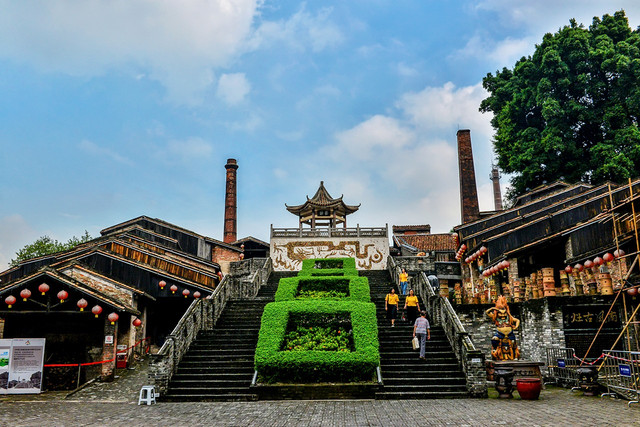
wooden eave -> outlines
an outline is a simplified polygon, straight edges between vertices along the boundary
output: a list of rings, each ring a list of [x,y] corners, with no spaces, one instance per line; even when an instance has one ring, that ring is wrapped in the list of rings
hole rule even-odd
[[[494,215],[487,218],[483,218],[454,227],[454,231],[464,232],[463,230],[468,227],[473,225],[477,225],[485,221],[489,218],[494,219],[497,217],[508,215],[519,210],[539,203],[549,198],[557,196],[564,192],[568,192],[580,187],[585,187],[585,184],[578,184],[565,188],[559,191],[531,201],[525,204],[510,208],[505,210],[499,211]],[[559,200],[559,201],[532,212],[523,215],[519,215],[513,218],[500,223],[468,236],[464,236],[464,239],[474,238],[479,234],[486,232],[514,221],[532,216],[557,205],[583,196],[591,192],[596,192],[607,186],[607,183],[596,187],[592,187],[585,191],[579,193],[566,199]]]
[[[120,311],[124,311],[136,315],[140,315],[140,312],[131,306],[124,303],[116,299],[96,290],[77,280],[67,276],[49,267],[43,267],[41,270],[23,278],[17,280],[6,285],[0,289],[0,294],[22,286],[26,283],[41,276],[46,276],[63,283],[68,286],[77,290],[115,308]]]
[[[161,277],[165,277],[175,282],[209,292],[215,289],[216,285],[211,286],[186,279],[182,277],[144,263],[139,262],[112,252],[103,249],[95,248],[94,250],[79,257],[78,259],[84,258],[96,254],[122,262],[144,270],[149,271]]]
[[[482,235],[491,233],[494,229],[502,228],[512,223],[521,221],[529,217],[537,216],[548,210],[555,208],[559,205],[569,203],[576,198],[583,197],[591,192],[596,192],[605,185],[596,187],[586,192],[580,193],[572,197],[565,199],[544,207],[541,209],[522,215],[517,216],[511,219],[480,231],[471,235],[462,237],[465,241],[474,239]],[[604,196],[603,193],[595,196],[588,198],[577,204],[568,206],[561,210],[538,218],[502,233],[487,238],[487,240],[509,233],[527,226],[527,224],[531,224],[546,218],[582,205]],[[512,208],[505,212],[516,210],[519,208]]]
[[[115,280],[99,273],[74,260],[58,266],[56,266],[56,270],[71,269],[77,269],[81,270],[85,272],[89,275],[97,277],[104,281],[109,283],[117,287],[125,289],[134,293],[138,295],[143,296],[153,301],[156,301],[156,298],[149,294],[139,289],[134,287]]]

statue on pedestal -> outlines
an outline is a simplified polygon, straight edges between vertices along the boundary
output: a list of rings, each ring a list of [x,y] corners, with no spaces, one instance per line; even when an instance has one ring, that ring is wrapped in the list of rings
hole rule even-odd
[[[493,360],[514,360],[519,359],[520,353],[513,331],[519,327],[520,321],[511,315],[505,296],[499,296],[495,306],[486,310],[486,314],[494,323],[497,329],[492,338],[492,356]]]

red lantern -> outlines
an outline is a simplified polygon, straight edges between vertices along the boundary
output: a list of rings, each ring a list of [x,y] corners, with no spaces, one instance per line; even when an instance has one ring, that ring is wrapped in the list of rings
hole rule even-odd
[[[618,250],[614,251],[614,254],[613,254],[615,258],[619,258],[625,256],[625,254],[624,250],[620,249],[616,249]]]
[[[480,249],[480,253],[483,254],[487,253],[488,249],[484,246],[483,245]]]
[[[601,265],[605,262],[604,261],[601,257],[597,256],[593,261],[593,262],[596,267]]]
[[[609,253],[605,253],[603,256],[603,260],[608,264],[612,262],[615,259],[613,254]]]
[[[584,267],[587,268],[592,268],[594,265],[593,261],[589,260],[586,260],[584,263]]]
[[[43,284],[39,285],[38,289],[41,293],[43,295],[50,290],[50,286],[45,283],[41,283]]]
[[[61,290],[57,295],[57,297],[60,301],[62,304],[68,297],[68,292],[64,291],[66,290]]]
[[[638,288],[634,287],[627,289],[627,291],[626,291],[629,296],[636,296],[638,293]]]
[[[466,244],[462,244],[461,246],[461,250],[464,252],[467,248]]]
[[[567,274],[571,274],[573,270],[571,266],[567,265],[569,266],[566,266],[564,270]]]
[[[11,308],[14,303],[15,305],[16,299],[14,296],[11,295],[5,298],[5,302],[8,306],[8,308]]]
[[[574,265],[574,270],[578,271],[576,272],[581,272],[583,269],[584,268],[583,265],[582,265],[578,263],[579,264]]]
[[[240,253],[239,257],[241,261],[242,260],[243,260],[245,256],[244,253]]]
[[[197,299],[201,297],[201,293],[199,291],[195,291],[193,295],[195,299],[196,298]]]
[[[27,301],[27,300],[31,295],[31,291],[27,289],[23,289],[20,293],[20,297],[24,298],[23,299],[23,301]]]
[[[184,289],[182,292],[182,293],[186,299],[189,296],[190,292],[188,289]]]
[[[501,262],[502,268],[505,269],[509,268],[510,264],[510,262],[506,260],[505,260]]]
[[[164,287],[166,286],[166,281],[162,280],[159,283],[159,288],[160,286],[161,290],[165,288]]]
[[[84,299],[80,299],[79,301],[78,299],[77,305],[80,309],[80,311],[84,311],[84,308],[86,308],[88,304],[88,302]]]
[[[132,323],[135,327],[139,327],[142,325],[142,321],[139,318],[135,318]]]
[[[179,288],[175,285],[171,285],[170,289],[173,294],[175,294],[175,293],[178,289]]]
[[[99,315],[100,315],[103,310],[101,306],[97,305],[95,305],[91,310],[93,314],[94,314],[97,319]]]
[[[108,315],[108,319],[111,323],[113,326],[117,320],[118,322],[119,316],[117,313],[113,312]]]

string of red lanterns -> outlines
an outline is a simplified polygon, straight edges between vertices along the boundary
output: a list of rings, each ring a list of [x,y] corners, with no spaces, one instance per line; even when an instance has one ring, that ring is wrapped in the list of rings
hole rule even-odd
[[[583,265],[578,263],[572,267],[568,265],[565,267],[565,271],[569,274],[576,272],[581,272],[585,268],[591,269],[596,268],[605,264],[609,265],[616,259],[624,256],[625,252],[620,249],[616,249],[613,254],[611,253],[605,253],[602,257],[596,256],[593,260],[587,259]]]

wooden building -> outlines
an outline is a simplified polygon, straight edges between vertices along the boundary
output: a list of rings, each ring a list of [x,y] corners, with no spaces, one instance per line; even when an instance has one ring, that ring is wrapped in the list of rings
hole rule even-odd
[[[222,278],[221,264],[241,259],[242,248],[200,235],[158,219],[142,216],[102,230],[100,237],[80,245],[71,250],[24,261],[0,274],[0,316],[4,326],[0,333],[0,338],[46,338],[46,363],[83,363],[107,360],[112,357],[117,346],[131,347],[140,340],[148,337],[152,346],[160,346],[195,298],[204,298],[211,294]],[[99,367],[104,378],[113,375],[114,363],[106,363]],[[108,318],[113,313],[119,317],[113,324]],[[137,318],[141,324],[136,328],[133,323]]]

